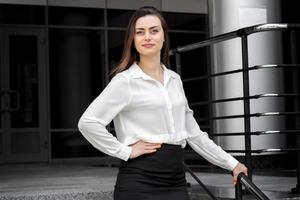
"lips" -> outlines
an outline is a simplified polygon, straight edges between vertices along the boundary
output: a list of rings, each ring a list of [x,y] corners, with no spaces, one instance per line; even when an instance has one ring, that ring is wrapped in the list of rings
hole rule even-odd
[[[150,48],[154,46],[154,44],[143,44],[142,46],[146,48]]]

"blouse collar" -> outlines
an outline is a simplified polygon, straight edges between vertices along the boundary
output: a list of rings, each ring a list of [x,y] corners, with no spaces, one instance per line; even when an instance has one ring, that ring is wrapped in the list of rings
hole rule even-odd
[[[144,72],[143,71],[138,65],[135,61],[130,67],[131,73],[133,78],[143,78],[145,80],[154,80],[153,78]],[[170,78],[175,78],[175,74],[171,73],[169,69],[163,64],[162,64],[164,76],[164,84],[165,86],[168,82]]]

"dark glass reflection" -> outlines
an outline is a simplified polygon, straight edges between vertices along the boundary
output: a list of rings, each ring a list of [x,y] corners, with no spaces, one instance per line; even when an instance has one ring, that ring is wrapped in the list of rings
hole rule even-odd
[[[103,9],[80,8],[59,7],[49,7],[49,24],[54,25],[60,25],[81,26],[103,26],[104,22],[104,18]]]
[[[40,133],[38,132],[14,132],[16,133],[11,133],[11,153],[14,154],[36,154],[40,153]]]
[[[170,39],[171,49],[175,48],[179,46],[182,46],[202,41],[206,39],[206,34],[202,33],[184,33],[172,32],[172,30],[170,30],[169,36],[170,34]]]
[[[181,54],[181,75],[182,79],[202,76],[207,74],[208,58],[208,52],[209,54],[208,48],[200,48],[198,49],[182,53]],[[197,34],[177,33],[170,33],[171,47],[172,49],[178,47],[178,46],[182,46],[205,40],[206,35],[204,34]],[[173,55],[170,60],[175,64],[174,57]]]
[[[205,14],[196,14],[184,13],[180,13],[164,12],[163,15],[168,25],[169,29],[180,30],[188,30],[205,31],[206,29],[206,25],[207,15]]]
[[[37,36],[14,35],[10,35],[9,38],[9,52],[10,74],[10,89],[9,93],[10,101],[10,109],[12,109],[11,116],[11,127],[39,127],[39,116],[38,81],[38,74],[37,53],[38,55],[37,46]]]
[[[208,53],[208,48],[203,48],[199,49],[184,53],[182,55],[181,61],[182,65],[181,72],[182,78],[190,78],[202,76],[207,75],[208,67],[208,58],[209,60]]]
[[[52,156],[54,158],[62,158],[83,157],[94,157],[103,156],[105,155],[95,148],[83,137],[81,133],[77,132],[55,132],[51,134]]]
[[[184,81],[183,83],[186,95],[187,95],[190,104],[191,103],[202,101],[208,101],[208,81],[206,80],[199,80],[195,81]]]
[[[107,10],[108,22],[108,26],[115,27],[127,27],[127,25],[134,11],[130,10],[123,10],[113,9],[109,9]]]
[[[50,30],[50,65],[51,109],[51,128],[77,128],[77,124],[80,117],[84,111],[91,102],[102,90],[103,81],[105,72],[104,69],[105,68],[104,64],[103,35],[102,31],[70,30]]]
[[[1,131],[0,134],[0,157],[2,153],[3,155],[3,147],[4,149],[3,140],[3,135]]]
[[[122,55],[123,45],[123,41],[125,36],[125,32],[123,31],[109,31],[108,38],[109,44],[108,42],[109,50],[109,65],[111,69],[115,67],[116,65],[120,60]]]
[[[0,4],[0,23],[9,24],[45,24],[45,7],[43,6],[23,5],[16,5]]]

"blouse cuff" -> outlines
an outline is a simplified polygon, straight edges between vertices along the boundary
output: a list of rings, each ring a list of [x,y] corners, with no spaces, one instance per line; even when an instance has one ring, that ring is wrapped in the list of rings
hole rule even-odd
[[[229,166],[229,170],[233,171],[233,170],[237,165],[239,162],[240,161],[238,161],[233,157],[231,155],[227,162],[227,166]]]
[[[122,145],[120,151],[120,156],[119,158],[125,161],[127,161],[129,158],[131,154],[132,148],[132,147],[126,145]]]

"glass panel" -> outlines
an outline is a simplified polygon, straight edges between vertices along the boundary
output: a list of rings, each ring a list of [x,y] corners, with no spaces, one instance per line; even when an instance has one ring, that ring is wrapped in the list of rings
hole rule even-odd
[[[83,137],[81,133],[77,132],[56,132],[51,134],[51,142],[52,158],[61,158],[82,157],[89,157],[104,156],[104,154],[95,148]]]
[[[122,55],[123,45],[123,41],[125,36],[125,32],[123,31],[109,31],[108,35],[109,57],[109,65],[111,69],[115,67],[116,65],[120,60]]]
[[[24,36],[10,35],[9,38],[9,52],[10,74],[10,87],[11,91],[10,96],[10,106],[12,109],[18,107],[18,103],[20,105],[19,109],[11,112],[11,127],[39,127],[38,98],[38,83],[37,48],[37,36]]]
[[[175,48],[179,46],[182,46],[202,41],[206,39],[206,34],[196,33],[175,33],[171,31],[170,30],[169,36],[170,34],[170,39],[171,49]]]
[[[134,11],[128,10],[109,9],[108,9],[107,11],[108,21],[108,26],[115,27],[127,27],[127,25]]]
[[[194,50],[184,53],[181,54],[181,64],[182,66],[181,71],[181,75],[183,79],[205,75],[207,74],[207,69],[208,53],[208,48],[201,48]],[[201,41],[205,39],[205,35],[203,34],[198,34],[176,33],[170,33],[170,35],[171,45],[172,49],[177,47],[186,45]],[[175,65],[175,56],[172,56],[170,60],[171,60],[171,65],[173,69]],[[195,62],[195,58],[197,58],[197,62]]]
[[[187,97],[189,101],[189,103],[192,103],[202,101],[207,101],[208,99],[208,81],[206,80],[200,80],[196,81],[192,81],[186,82],[183,83],[185,92]]]
[[[50,70],[51,104],[51,128],[77,128],[77,124],[80,117],[84,111],[94,98],[101,92],[104,72],[104,52],[103,31],[71,30],[59,30],[55,29],[50,31]]]
[[[194,116],[196,119],[201,118],[209,118],[209,105],[199,105],[201,106],[197,105],[199,106],[190,106],[190,107],[194,112]],[[207,121],[198,121],[198,123],[201,129],[202,130],[204,131],[208,129],[209,124],[209,120],[205,120]]]
[[[14,154],[25,154],[36,153],[40,153],[40,136],[39,132],[14,132],[16,133],[11,133],[11,153]]]
[[[191,78],[196,77],[207,75],[208,69],[208,63],[209,55],[208,49],[210,48],[202,48],[188,52],[182,54],[181,60],[182,66],[181,71],[181,75],[183,79],[187,78]]]
[[[164,12],[163,15],[166,20],[167,23],[169,28],[171,29],[180,30],[190,30],[205,31],[206,29],[206,25],[207,15],[205,14],[196,14],[178,13]]]
[[[0,133],[0,155],[3,154],[3,147],[4,149],[3,140],[3,135],[1,131]]]
[[[2,115],[4,112],[2,111],[4,111],[2,103],[2,99],[4,96],[5,95],[1,92],[5,92],[0,89],[0,130],[2,127]],[[2,77],[1,72],[2,69],[0,67],[0,83],[1,83],[1,75]],[[1,67],[3,66],[0,66]],[[1,84],[0,85],[1,87]]]
[[[104,18],[103,9],[82,8],[57,7],[49,7],[49,24],[56,25],[63,25],[84,26],[103,26],[104,22]]]
[[[0,23],[11,24],[45,24],[45,7],[41,6],[25,5],[16,5],[0,4]]]

